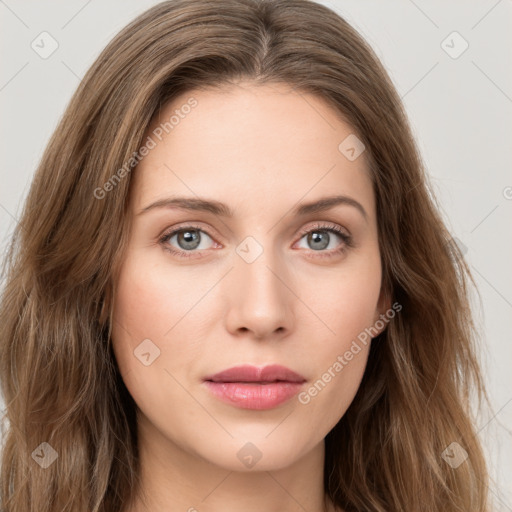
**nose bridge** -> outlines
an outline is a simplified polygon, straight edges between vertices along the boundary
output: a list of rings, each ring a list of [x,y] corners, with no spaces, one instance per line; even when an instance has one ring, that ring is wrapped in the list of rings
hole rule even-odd
[[[279,258],[276,256],[276,252],[271,245],[272,235],[266,236],[263,242],[263,234],[259,238],[261,242],[253,236],[246,237],[238,246],[236,250],[238,256],[235,266],[235,279],[240,280],[243,284],[243,288],[250,297],[264,299],[267,304],[271,301],[276,301],[278,297],[284,300],[282,289],[283,285],[275,275],[284,270],[280,268]]]

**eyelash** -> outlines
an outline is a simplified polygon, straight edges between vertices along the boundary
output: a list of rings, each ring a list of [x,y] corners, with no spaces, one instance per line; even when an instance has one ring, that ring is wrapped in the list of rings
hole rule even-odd
[[[310,233],[318,231],[327,232],[332,232],[339,236],[343,242],[340,248],[332,250],[328,252],[323,251],[319,251],[316,257],[323,258],[331,258],[337,255],[345,253],[350,248],[354,247],[354,245],[352,237],[341,230],[338,226],[330,224],[328,225],[319,223],[306,230],[302,230],[300,233],[300,239]],[[159,240],[159,242],[165,250],[176,256],[183,258],[194,258],[197,251],[180,251],[171,248],[167,243],[175,234],[186,231],[200,231],[205,233],[212,239],[214,238],[202,227],[195,225],[185,225],[164,234]]]

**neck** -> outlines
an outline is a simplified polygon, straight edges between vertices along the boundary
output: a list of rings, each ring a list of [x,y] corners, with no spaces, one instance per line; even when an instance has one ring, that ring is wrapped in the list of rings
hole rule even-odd
[[[237,471],[217,465],[194,452],[191,447],[180,446],[165,436],[141,414],[138,422],[140,467],[141,471],[141,492],[124,512],[167,512],[172,511],[203,512],[233,512],[241,510],[245,512],[279,512],[294,511],[335,512],[335,508],[326,495],[323,486],[323,473],[325,446],[323,441],[309,450],[287,467],[281,467],[277,460],[273,469],[258,470],[257,466],[243,471]]]

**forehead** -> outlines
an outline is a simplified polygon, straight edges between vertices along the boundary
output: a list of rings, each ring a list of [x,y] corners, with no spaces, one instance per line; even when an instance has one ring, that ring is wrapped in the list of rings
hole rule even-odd
[[[302,198],[310,199],[323,195],[336,193],[357,196],[371,215],[374,208],[372,188],[364,152],[354,160],[347,159],[339,144],[354,137],[353,128],[343,120],[339,114],[318,96],[296,91],[286,84],[257,85],[243,83],[214,89],[194,90],[182,94],[165,105],[149,126],[144,141],[149,136],[155,145],[140,162],[134,171],[133,196],[136,210],[140,209],[149,201],[172,194],[214,197],[235,207],[254,202],[260,210],[265,200],[275,202],[278,197],[283,204],[294,204]]]

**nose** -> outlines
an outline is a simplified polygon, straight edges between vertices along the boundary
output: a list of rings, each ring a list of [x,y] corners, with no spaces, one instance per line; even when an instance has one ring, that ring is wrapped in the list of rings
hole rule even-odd
[[[232,334],[239,337],[244,334],[258,340],[284,337],[290,333],[294,320],[294,303],[297,299],[293,292],[293,285],[290,281],[290,276],[270,250],[265,250],[253,261],[247,260],[236,255],[234,267],[226,283],[229,308],[225,316],[226,328]]]

